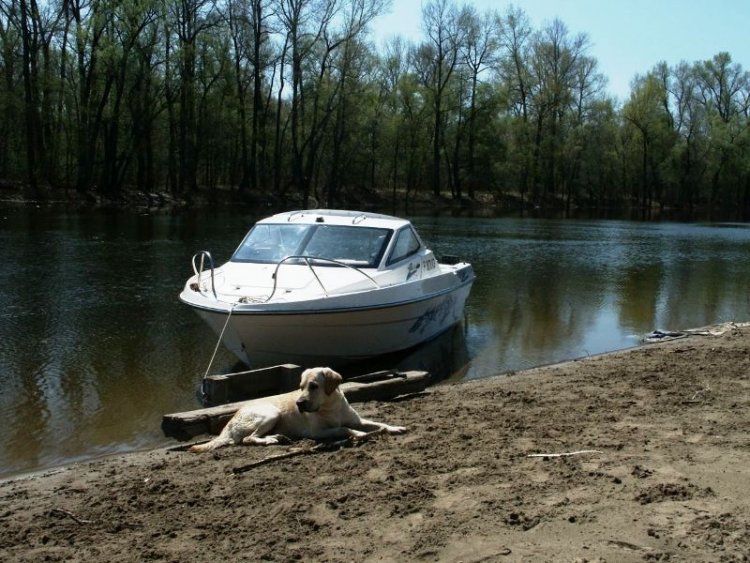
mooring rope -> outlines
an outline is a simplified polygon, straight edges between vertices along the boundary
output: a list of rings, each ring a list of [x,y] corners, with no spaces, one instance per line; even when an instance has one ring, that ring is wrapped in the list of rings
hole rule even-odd
[[[230,308],[228,315],[223,327],[219,335],[218,339],[208,366],[204,375],[204,379],[208,376],[218,350],[223,338],[226,329],[229,323],[232,314],[235,307],[238,303],[233,303]]]

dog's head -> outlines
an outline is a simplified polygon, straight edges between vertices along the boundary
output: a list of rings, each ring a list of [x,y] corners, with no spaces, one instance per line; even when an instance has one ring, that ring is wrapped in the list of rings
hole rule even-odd
[[[297,407],[300,412],[316,412],[331,398],[342,381],[342,376],[328,367],[324,368],[313,368],[305,370],[301,375],[300,388],[300,394],[296,402]]]

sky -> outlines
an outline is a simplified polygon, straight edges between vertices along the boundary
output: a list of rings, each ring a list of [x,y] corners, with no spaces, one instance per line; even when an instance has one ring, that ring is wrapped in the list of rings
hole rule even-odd
[[[623,103],[629,97],[631,81],[638,74],[644,74],[662,60],[673,66],[684,60],[690,63],[711,58],[721,51],[729,51],[733,61],[742,65],[744,70],[750,70],[750,0],[458,0],[454,0],[456,5],[473,4],[481,14],[488,9],[504,13],[509,5],[513,4],[526,12],[534,29],[539,29],[557,17],[566,25],[572,36],[586,32],[590,41],[589,55],[598,60],[600,72],[608,79],[608,92]],[[380,43],[393,35],[399,35],[415,40],[422,40],[421,11],[423,0],[392,0],[391,11],[378,17],[371,25],[375,40]]]

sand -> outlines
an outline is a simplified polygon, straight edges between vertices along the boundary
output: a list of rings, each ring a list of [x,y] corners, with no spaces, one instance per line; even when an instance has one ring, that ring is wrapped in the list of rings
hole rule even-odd
[[[226,448],[212,455],[160,450],[111,457],[0,482],[0,560],[5,561],[547,561],[748,561],[750,554],[750,326],[726,324],[723,335],[703,334],[505,376],[431,388],[427,393],[398,401],[361,404],[357,409],[368,417],[410,427],[407,435],[378,437],[359,446],[278,460],[234,476],[232,470],[296,446]],[[537,453],[574,455],[529,457]]]

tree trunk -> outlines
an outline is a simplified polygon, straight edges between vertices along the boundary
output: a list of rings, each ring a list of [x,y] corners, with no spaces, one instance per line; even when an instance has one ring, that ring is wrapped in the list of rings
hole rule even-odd
[[[20,0],[21,27],[22,37],[22,71],[24,87],[24,97],[27,162],[27,176],[29,184],[35,197],[40,197],[37,174],[37,124],[34,86],[32,76],[32,62],[35,56],[32,52],[33,44],[32,32],[30,28],[32,16],[29,12],[35,5],[34,0],[32,0],[32,6],[27,6],[26,0]]]
[[[434,105],[435,115],[434,113],[433,144],[432,190],[435,197],[440,197],[441,181],[441,145],[442,133],[441,102],[440,95],[436,93]]]

